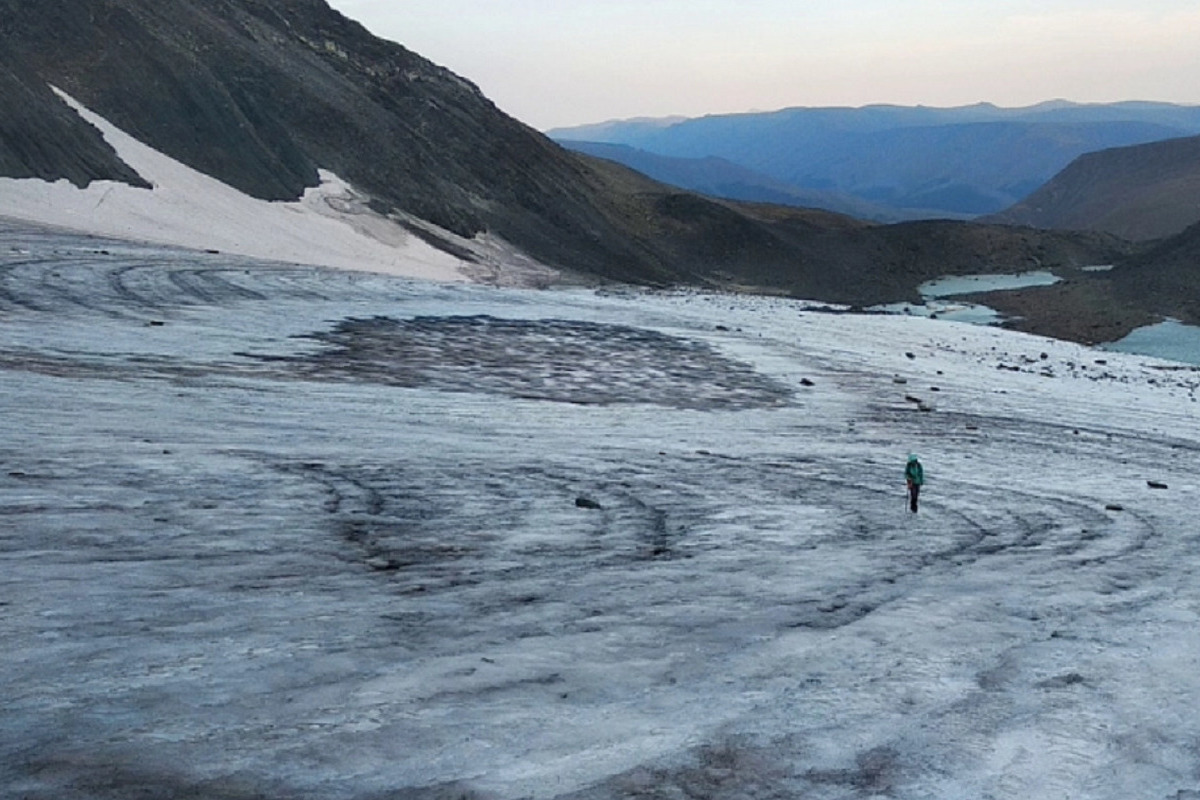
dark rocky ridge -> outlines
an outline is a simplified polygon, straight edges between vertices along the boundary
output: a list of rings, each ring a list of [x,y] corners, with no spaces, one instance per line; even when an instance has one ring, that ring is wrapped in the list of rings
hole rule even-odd
[[[548,264],[594,278],[656,284],[683,283],[789,293],[840,302],[869,303],[910,295],[918,282],[945,273],[1112,262],[1124,249],[1114,238],[945,223],[875,226],[830,213],[719,201],[664,186],[616,165],[569,152],[497,109],[473,84],[394,43],[380,39],[317,0],[0,0],[0,105],[4,110],[0,175],[68,179],[80,184],[99,178],[138,181],[91,129],[46,89],[56,84],[127,132],[184,163],[262,199],[292,199],[317,182],[317,168],[330,169],[373,197],[378,210],[410,213],[464,236],[491,231]]]
[[[77,114],[59,101],[45,84],[37,80],[19,63],[15,62],[9,49],[0,50],[0,96],[3,100],[4,113],[0,115],[0,174],[16,178],[66,179],[78,186],[85,186],[93,180],[110,179],[145,186],[144,181],[117,158],[116,154],[95,129],[81,124]]]

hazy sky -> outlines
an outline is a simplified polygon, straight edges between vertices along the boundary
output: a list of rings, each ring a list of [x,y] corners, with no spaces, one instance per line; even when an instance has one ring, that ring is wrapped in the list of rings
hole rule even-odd
[[[1200,4],[1192,0],[568,0],[330,0],[331,5],[383,37],[395,41],[475,82],[503,110],[539,129],[638,116],[698,115],[789,107],[886,103],[944,106],[987,101],[1008,107],[1057,98],[1089,102],[1137,99],[1200,103]]]

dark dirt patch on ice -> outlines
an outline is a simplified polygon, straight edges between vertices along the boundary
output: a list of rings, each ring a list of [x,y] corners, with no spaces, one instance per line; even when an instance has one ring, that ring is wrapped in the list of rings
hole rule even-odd
[[[804,743],[789,740],[757,741],[753,736],[734,736],[695,748],[668,762],[641,766],[589,788],[564,796],[559,800],[617,800],[621,798],[642,798],[646,800],[664,800],[671,798],[734,798],[740,800],[760,800],[800,797],[832,797],[859,798],[891,796],[904,781],[905,764],[900,753],[890,747],[879,747],[855,754],[847,753],[844,765],[822,769],[796,769],[796,752],[806,750]]]
[[[174,800],[311,800],[332,796],[290,786],[285,779],[262,777],[245,773],[208,779],[200,779],[185,775],[178,768],[168,765],[139,763],[139,755],[114,749],[100,757],[69,752],[29,761],[28,771],[50,788],[30,788],[17,795],[24,800],[59,800],[65,797],[85,797],[91,800],[147,800],[170,797]],[[408,787],[356,795],[357,800],[481,800],[481,795],[457,782],[421,787]]]
[[[468,392],[587,405],[643,403],[695,410],[760,408],[784,404],[791,395],[790,390],[746,364],[721,356],[704,342],[634,327],[557,319],[535,320],[505,319],[483,316],[420,317],[402,320],[385,317],[343,320],[330,331],[314,333],[308,337],[330,346],[321,352],[294,358],[263,357],[271,361],[287,360],[307,378],[374,382],[403,387],[425,387],[454,392]]]

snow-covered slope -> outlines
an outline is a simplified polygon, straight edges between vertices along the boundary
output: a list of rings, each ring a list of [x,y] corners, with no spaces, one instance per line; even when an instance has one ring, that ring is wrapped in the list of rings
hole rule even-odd
[[[303,264],[335,267],[444,281],[488,278],[500,282],[520,282],[535,276],[548,280],[551,271],[533,265],[498,242],[466,241],[413,219],[410,224],[426,227],[443,240],[454,240],[461,251],[478,251],[470,263],[431,246],[400,225],[370,210],[365,199],[336,175],[322,171],[322,186],[308,191],[297,203],[268,202],[256,199],[148,148],[61,92],[63,99],[91,124],[97,127],[123,160],[155,188],[149,190],[111,181],[98,181],[81,190],[64,179],[51,184],[41,180],[0,178],[0,216],[62,227],[69,230]]]
[[[442,798],[789,797],[822,798],[1191,798],[1198,792],[1200,677],[1196,372],[996,330],[912,318],[823,314],[786,300],[692,294],[529,292],[278,265],[5,227],[0,230],[0,535],[0,782],[6,796],[44,800],[132,797]],[[909,450],[922,454],[929,480],[921,513],[906,514],[901,471]]]

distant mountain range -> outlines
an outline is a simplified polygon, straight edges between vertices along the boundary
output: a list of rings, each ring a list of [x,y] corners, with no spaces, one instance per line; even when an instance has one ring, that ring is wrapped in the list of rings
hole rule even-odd
[[[664,156],[625,145],[590,142],[564,141],[563,145],[573,151],[617,162],[661,182],[715,197],[758,203],[767,203],[808,208],[818,208],[867,220],[880,220],[894,216],[894,212],[856,197],[831,191],[807,190],[755,171],[718,157],[686,158]]]
[[[1007,109],[985,104],[954,108],[871,106],[860,108],[795,108],[774,112],[708,116],[692,119],[618,121],[549,131],[551,137],[567,146],[596,154],[598,145],[619,145],[630,149],[608,151],[606,156],[635,168],[652,167],[646,174],[683,187],[741,199],[818,206],[880,221],[941,217],[963,219],[1003,211],[1036,190],[1079,156],[1099,150],[1200,134],[1200,107],[1142,102],[1086,105],[1057,101],[1024,108]],[[716,185],[701,179],[679,159],[715,159],[738,166],[756,177]],[[650,154],[677,160],[671,166],[651,163]]]

